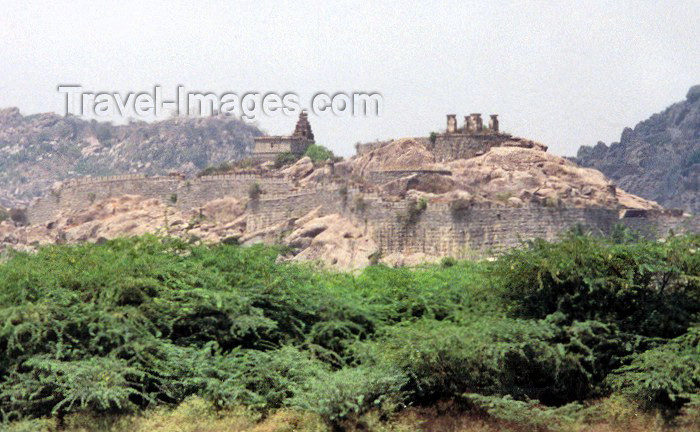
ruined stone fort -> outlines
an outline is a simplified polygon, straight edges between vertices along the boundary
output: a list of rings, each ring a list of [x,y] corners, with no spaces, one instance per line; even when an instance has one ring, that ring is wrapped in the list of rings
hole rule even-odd
[[[280,154],[289,153],[296,155],[303,155],[309,146],[314,143],[314,136],[308,118],[307,111],[302,111],[300,115],[294,131],[290,136],[270,136],[256,137],[254,140],[253,157],[259,160],[275,160]]]
[[[151,177],[136,175],[76,179],[65,183],[31,204],[26,212],[31,224],[49,224],[59,213],[87,207],[98,200],[130,194],[159,199],[181,210],[197,209],[212,200],[228,197],[247,197],[252,185],[258,185],[262,193],[248,202],[247,231],[263,229],[293,218],[299,218],[316,209],[320,215],[337,213],[352,221],[374,239],[382,253],[420,253],[461,258],[517,246],[523,241],[537,238],[552,239],[574,226],[583,226],[599,233],[608,233],[618,224],[638,230],[650,236],[663,237],[671,232],[700,231],[700,219],[686,216],[681,211],[607,208],[554,207],[534,204],[518,207],[489,204],[461,205],[455,202],[427,202],[419,216],[408,224],[403,216],[417,203],[409,199],[379,193],[377,186],[388,181],[422,173],[426,170],[375,170],[362,179],[349,179],[349,174],[327,163],[323,179],[312,186],[303,185],[278,171],[258,172],[245,172],[189,178],[175,175]],[[446,129],[432,137],[429,144],[439,160],[452,160],[477,156],[513,137],[499,131],[498,115],[491,115],[488,126],[484,125],[480,114],[465,116],[462,128],[458,127],[456,115],[448,115]],[[292,135],[256,138],[252,157],[269,160],[284,152],[300,154],[315,140],[307,116],[303,112]],[[370,152],[384,143],[357,145],[358,155]],[[437,176],[450,173],[430,172]]]

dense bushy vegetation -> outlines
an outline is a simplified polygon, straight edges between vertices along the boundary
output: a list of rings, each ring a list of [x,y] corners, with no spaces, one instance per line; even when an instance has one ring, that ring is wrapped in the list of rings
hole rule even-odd
[[[338,160],[338,159],[331,150],[321,145],[315,144],[310,144],[303,155],[296,154],[291,152],[287,152],[277,155],[274,164],[275,168],[282,168],[295,163],[305,156],[310,158],[314,164],[318,165],[329,160]]]
[[[623,237],[604,239],[572,234],[556,243],[533,242],[488,264],[444,260],[442,264],[410,269],[373,266],[358,274],[340,274],[304,265],[277,263],[277,247],[201,246],[155,237],[113,240],[100,245],[52,246],[33,254],[15,253],[0,264],[0,403],[4,422],[50,416],[61,419],[72,413],[111,415],[185,403],[195,396],[221,411],[242,407],[267,415],[283,408],[314,413],[336,428],[371,412],[383,417],[407,407],[431,406],[440,401],[452,401],[460,410],[481,412],[505,422],[531,425],[531,430],[553,429],[587,415],[590,402],[611,395],[636,403],[639,409],[661,413],[669,422],[700,407],[700,255],[700,237],[677,237],[661,243]]]
[[[230,172],[234,167],[230,162],[224,162],[216,166],[210,166],[204,169],[197,173],[197,177],[209,176],[213,175],[226,174]]]
[[[328,160],[332,160],[336,158],[333,152],[329,149],[324,146],[316,144],[311,144],[307,149],[304,156],[308,156],[314,163],[323,162]]]

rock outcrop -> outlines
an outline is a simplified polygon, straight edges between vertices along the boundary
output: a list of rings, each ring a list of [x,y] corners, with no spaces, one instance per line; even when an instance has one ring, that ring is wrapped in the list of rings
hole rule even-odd
[[[581,165],[599,170],[612,179],[622,188],[639,196],[656,201],[668,208],[681,208],[696,213],[700,212],[700,85],[692,87],[688,92],[686,100],[677,103],[641,122],[633,128],[624,128],[620,141],[608,145],[602,142],[593,147],[585,146],[579,149],[575,162]]]
[[[388,195],[404,196],[412,191],[422,192],[443,200],[462,199],[468,195],[472,202],[489,202],[506,206],[540,205],[555,206],[657,209],[661,208],[657,203],[634,196],[618,188],[600,172],[594,169],[583,168],[566,159],[546,152],[546,147],[541,145],[506,145],[492,148],[481,156],[441,163],[435,161],[427,140],[407,138],[393,141],[350,160],[342,168],[356,178],[372,178],[372,172],[397,172],[400,178],[393,178],[379,184],[380,191]],[[530,142],[514,139],[513,143]]]
[[[297,261],[311,261],[345,270],[361,268],[369,264],[371,256],[377,252],[377,246],[365,232],[343,216],[335,214],[321,216],[316,210],[301,218],[295,219],[291,218],[262,230],[250,232],[246,226],[246,201],[229,198],[214,200],[197,209],[187,212],[180,211],[156,199],[150,199],[132,195],[126,195],[97,202],[86,208],[62,214],[47,224],[27,226],[20,226],[9,220],[0,222],[0,251],[10,248],[17,250],[31,251],[42,245],[67,243],[98,242],[117,238],[150,234],[174,236],[187,241],[210,244],[230,242],[248,244],[260,242],[285,244],[290,246],[290,253],[282,259]]]
[[[537,150],[515,147],[503,147],[494,149],[479,157],[451,162],[447,165],[459,185],[459,189],[467,191],[491,201],[501,202],[510,206],[516,206],[533,202],[550,206],[581,207],[631,208],[656,209],[661,207],[656,203],[635,197],[618,188],[600,172],[593,169],[583,168],[561,157]]]
[[[362,268],[369,265],[371,255],[377,252],[377,247],[373,240],[360,228],[356,226],[349,220],[337,214],[333,214],[320,217],[303,218],[296,224],[294,231],[283,239],[284,243],[292,246],[299,251],[293,259],[299,261],[321,261],[337,268],[346,269]]]

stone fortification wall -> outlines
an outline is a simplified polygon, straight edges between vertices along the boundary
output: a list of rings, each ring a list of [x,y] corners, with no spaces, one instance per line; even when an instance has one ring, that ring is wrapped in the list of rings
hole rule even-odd
[[[263,196],[259,199],[251,201],[249,205],[250,212],[246,221],[246,227],[248,231],[257,231],[286,221],[292,218],[300,218],[316,208],[321,208],[321,214],[344,213],[344,208],[342,196],[337,186],[307,189],[302,191],[274,196]]]
[[[499,146],[504,142],[513,138],[510,135],[498,133],[480,133],[474,134],[446,133],[444,134],[437,134],[432,149],[436,157],[437,161],[441,162],[459,159],[468,159],[483,154],[491,148]]]
[[[100,199],[130,194],[160,199],[184,210],[196,208],[214,199],[230,196],[247,197],[250,186],[255,183],[260,185],[264,194],[249,203],[247,230],[252,232],[303,216],[313,209],[320,208],[320,214],[340,213],[365,229],[366,233],[374,239],[383,254],[399,253],[422,253],[440,256],[473,257],[519,245],[522,241],[537,238],[552,240],[573,226],[581,225],[600,233],[609,233],[616,224],[622,224],[653,237],[663,237],[672,232],[700,232],[700,217],[691,218],[672,211],[623,210],[596,208],[560,208],[536,206],[517,208],[484,205],[455,209],[447,203],[427,203],[426,207],[418,209],[416,202],[406,200],[390,201],[375,194],[370,194],[336,184],[330,184],[296,189],[288,179],[280,176],[264,176],[253,174],[240,174],[197,178],[124,176],[73,181],[32,204],[27,211],[30,223],[46,223],[60,212],[83,208]]]
[[[400,253],[423,253],[431,255],[464,258],[482,255],[491,251],[496,252],[520,245],[522,241],[538,238],[553,240],[572,227],[581,226],[598,234],[609,234],[618,223],[640,231],[653,238],[665,237],[671,232],[700,232],[700,217],[686,217],[672,211],[643,211],[627,213],[615,209],[595,208],[557,208],[536,206],[519,208],[511,208],[496,206],[480,206],[454,210],[446,203],[429,203],[424,210],[410,212],[409,208],[417,206],[413,201],[386,202],[380,199],[367,199],[361,214],[354,210],[355,218],[364,221],[368,230],[383,254]]]
[[[682,210],[624,210],[621,212],[624,225],[649,237],[662,238],[674,233],[700,233],[700,215],[691,216],[684,214]]]
[[[383,202],[379,201],[368,205],[366,219],[371,222],[369,228],[375,241],[384,254],[390,254],[395,252],[408,253],[421,253],[440,256],[451,256],[461,258],[484,254],[490,250],[498,251],[519,245],[522,241],[536,238],[555,239],[559,234],[573,226],[584,225],[600,232],[608,232],[618,221],[618,211],[609,209],[559,208],[536,207],[522,208],[514,208],[482,206],[456,210],[451,209],[449,205],[440,203],[429,204],[425,210],[412,212],[408,209],[417,205],[412,202]]]
[[[136,194],[151,197],[166,197],[175,192],[179,177],[148,177],[140,175],[124,175],[118,176],[95,178],[85,178],[68,181],[60,187],[53,189],[47,194],[31,203],[27,210],[27,216],[30,223],[35,224],[47,222],[52,219],[61,211],[84,208],[98,200],[114,196],[119,196],[127,194]]]
[[[252,184],[257,183],[265,194],[276,195],[288,193],[295,188],[288,180],[281,176],[264,176],[253,174],[236,174],[232,175],[220,175],[189,179],[171,176],[154,177],[136,176],[118,176],[70,181],[31,204],[27,210],[29,223],[38,224],[48,222],[61,212],[84,208],[95,202],[103,199],[125,195],[138,195],[149,198],[156,198],[169,203],[180,209],[187,210],[198,207],[209,201],[229,196],[246,196]]]

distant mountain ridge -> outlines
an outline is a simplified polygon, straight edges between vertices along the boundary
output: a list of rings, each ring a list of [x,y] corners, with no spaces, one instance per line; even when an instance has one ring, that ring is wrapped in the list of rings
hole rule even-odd
[[[700,84],[690,88],[684,101],[676,103],[636,125],[634,129],[624,128],[620,141],[608,145],[600,141],[595,147],[582,146],[573,160],[582,166],[596,168],[615,181],[621,187],[629,192],[657,202],[668,208],[681,208],[694,213],[700,213]]]
[[[99,176],[138,173],[153,175],[176,171],[192,174],[206,167],[241,158],[250,153],[254,137],[264,134],[256,127],[232,117],[222,116],[199,118],[175,118],[151,123],[137,122],[122,125],[86,120],[73,116],[63,116],[53,113],[46,113],[23,116],[17,108],[0,109],[0,205],[7,207],[21,206],[48,190],[54,182],[82,176]]]

